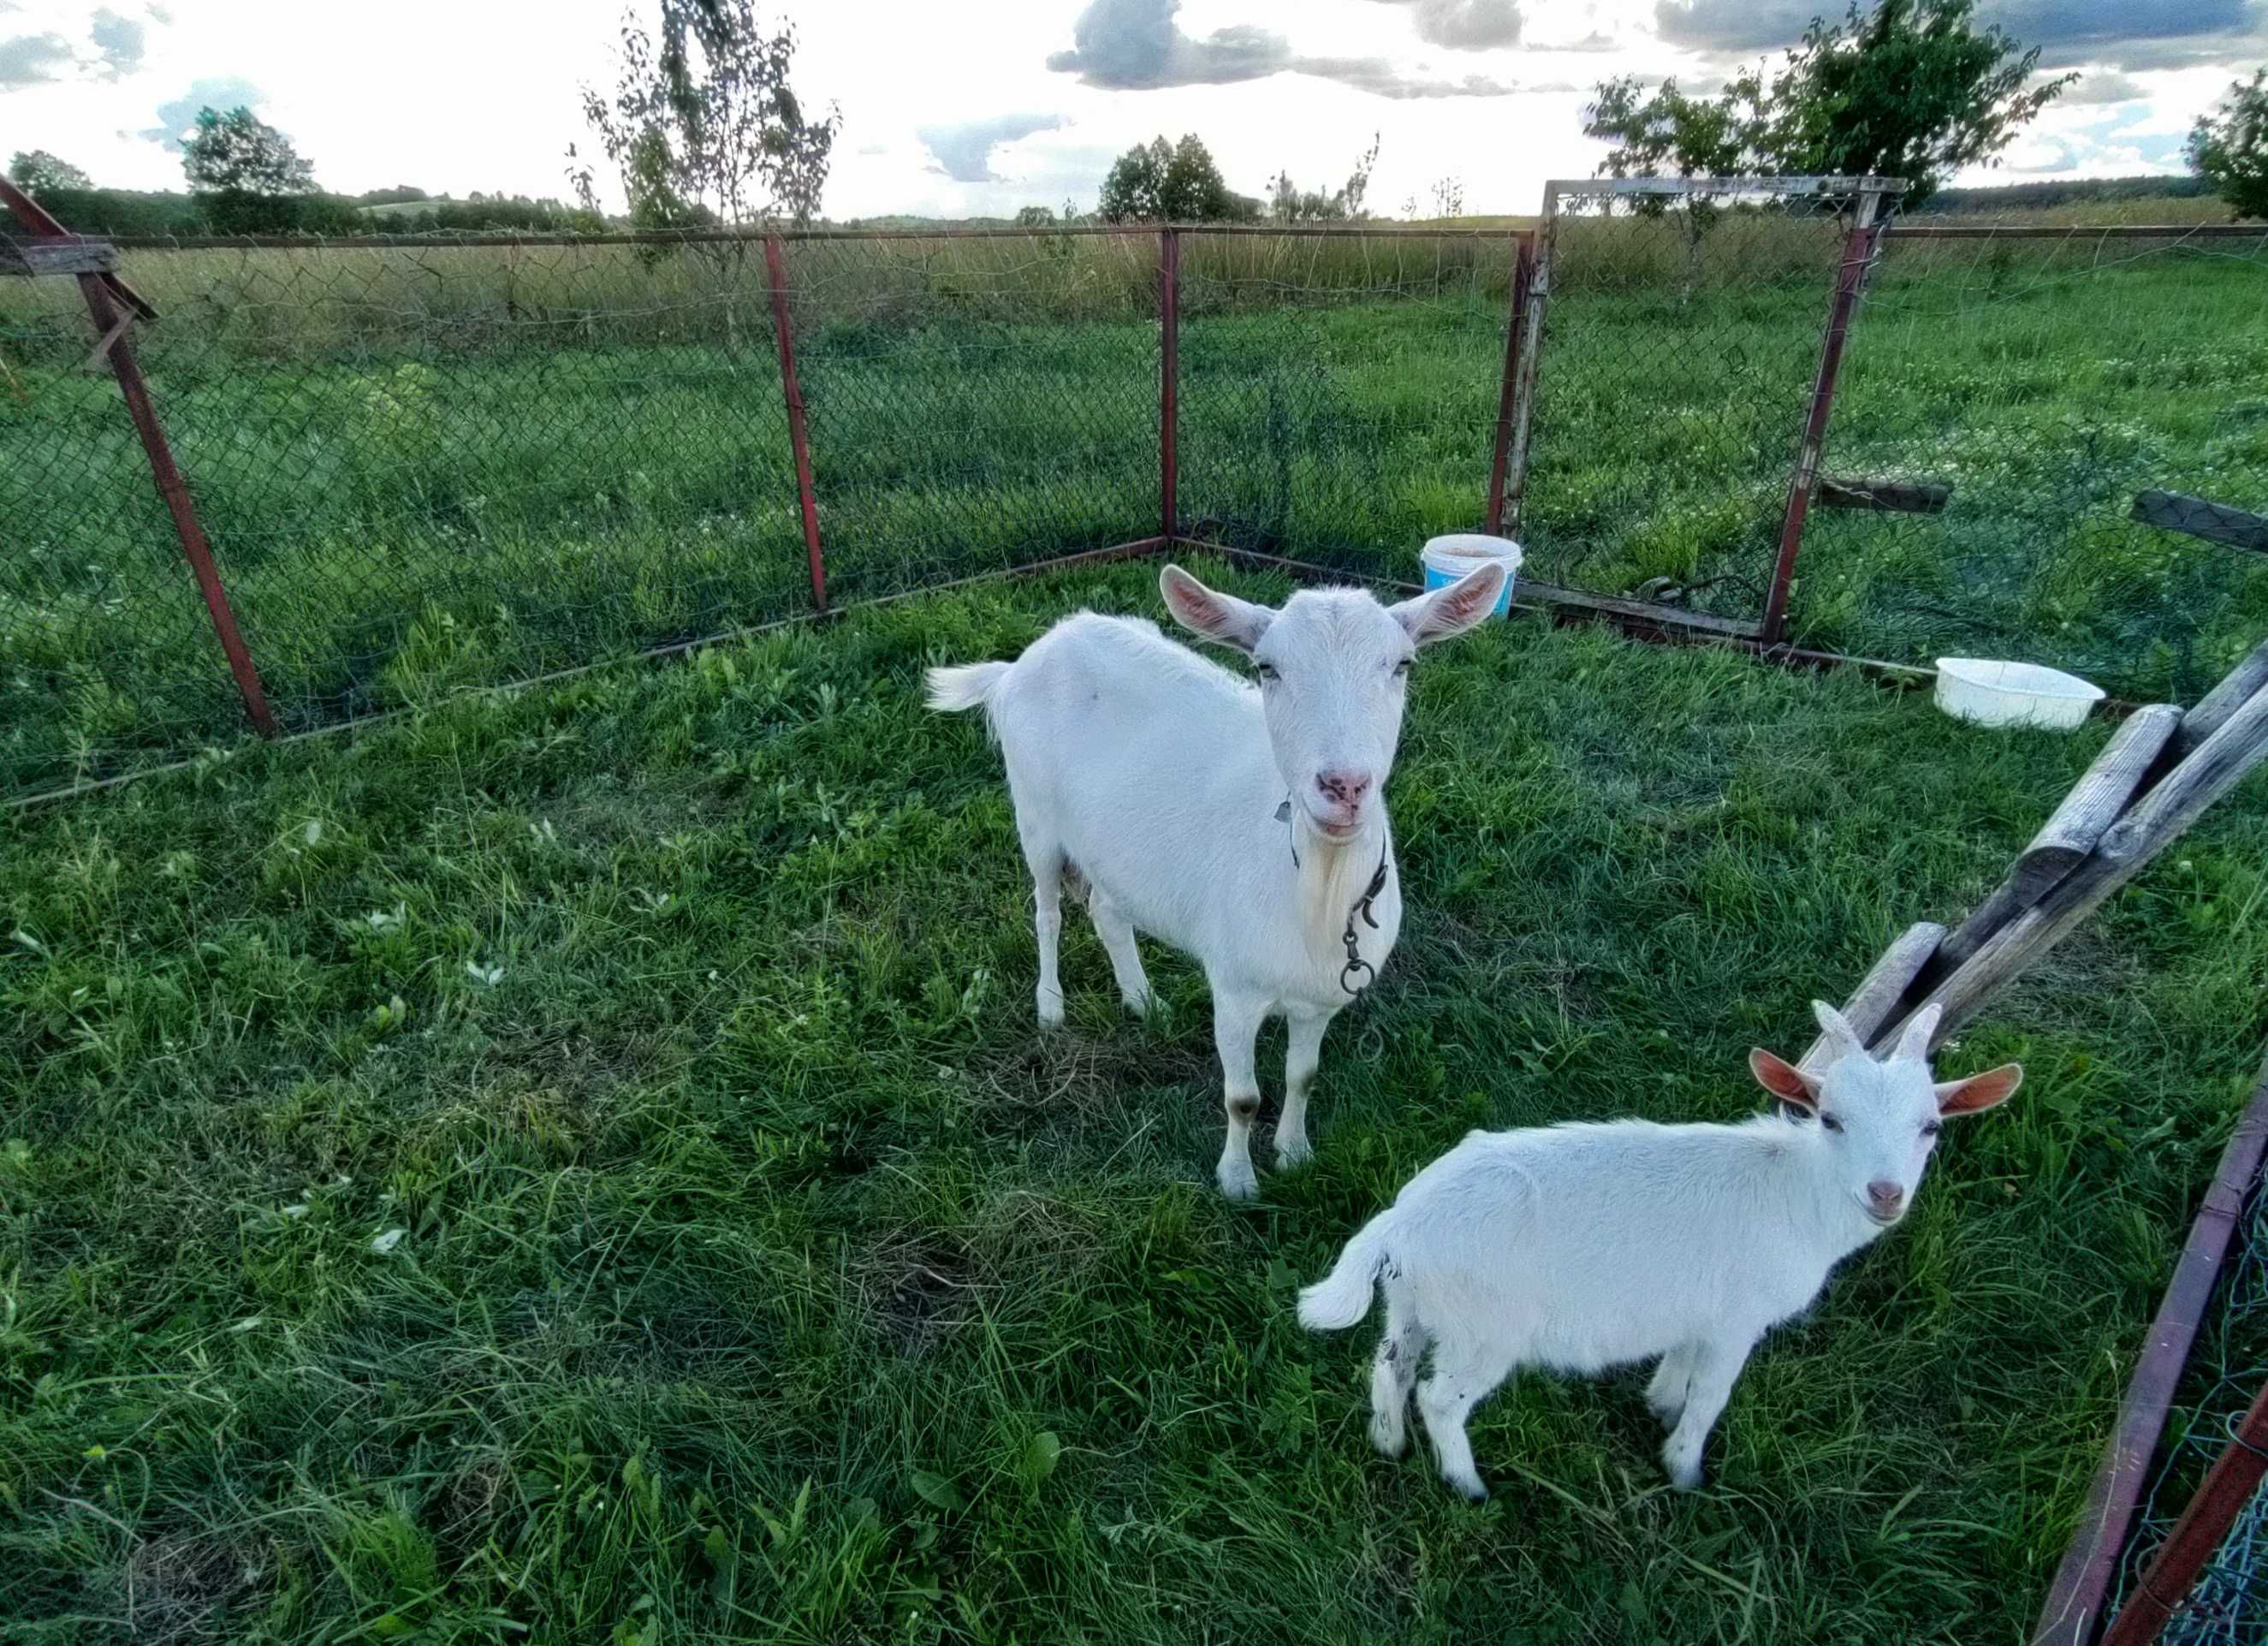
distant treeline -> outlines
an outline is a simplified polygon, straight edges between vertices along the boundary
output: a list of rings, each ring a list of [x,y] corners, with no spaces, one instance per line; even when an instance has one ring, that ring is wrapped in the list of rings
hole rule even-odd
[[[2211,196],[2214,190],[2205,179],[2193,175],[2146,175],[2118,178],[2053,181],[1997,186],[1940,188],[1931,196],[1921,211],[1927,215],[2032,210],[2093,203],[2110,203],[2143,198],[2192,198]]]
[[[463,200],[432,196],[404,184],[354,196],[323,194],[276,196],[138,191],[109,188],[41,190],[39,202],[72,232],[123,237],[295,234],[328,237],[404,233],[595,230],[604,225],[583,211],[557,200],[477,194]]]

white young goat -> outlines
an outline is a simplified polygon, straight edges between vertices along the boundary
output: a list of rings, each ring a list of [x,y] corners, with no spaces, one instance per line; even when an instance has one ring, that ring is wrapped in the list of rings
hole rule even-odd
[[[1805,1117],[1758,1116],[1739,1124],[1660,1125],[1633,1120],[1473,1133],[1410,1180],[1393,1204],[1351,1238],[1329,1277],[1301,1292],[1298,1318],[1312,1331],[1347,1328],[1368,1313],[1374,1281],[1386,1294],[1387,1324],[1373,1369],[1371,1438],[1384,1456],[1400,1456],[1411,1386],[1446,1480],[1475,1501],[1485,1496],[1464,1428],[1469,1410],[1523,1364],[1586,1375],[1660,1356],[1647,1400],[1668,1430],[1662,1461],[1677,1487],[1698,1485],[1704,1444],[1756,1340],[1814,1300],[1835,1265],[1898,1222],[1911,1203],[1943,1118],[1977,1112],[2006,1100],[2022,1078],[2017,1065],[1933,1086],[1926,1057],[1939,1011],[1918,1013],[1888,1059],[1876,1061],[1832,1007],[1815,1005],[1833,1060],[1815,1077],[1760,1049],[1749,1059],[1756,1080]],[[1418,1383],[1418,1360],[1430,1346],[1432,1363]]]
[[[1287,1017],[1286,1091],[1275,1142],[1280,1167],[1309,1156],[1304,1113],[1327,1025],[1383,965],[1397,935],[1403,904],[1383,793],[1401,731],[1407,676],[1417,647],[1466,631],[1491,610],[1502,586],[1502,568],[1487,565],[1450,586],[1387,608],[1360,589],[1300,591],[1280,610],[1242,602],[1169,565],[1160,576],[1167,608],[1192,632],[1252,657],[1256,686],[1165,638],[1152,622],[1081,612],[1061,621],[1016,660],[930,670],[929,704],[942,711],[984,708],[1002,749],[1022,849],[1035,882],[1039,964],[1036,1000],[1042,1029],[1064,1021],[1058,962],[1062,884],[1067,874],[1086,883],[1090,912],[1128,1010],[1144,1015],[1151,1000],[1134,934],[1149,933],[1197,956],[1211,985],[1228,1126],[1216,1177],[1224,1194],[1247,1199],[1258,1192],[1248,1137],[1259,1104],[1254,1043],[1267,1015]]]

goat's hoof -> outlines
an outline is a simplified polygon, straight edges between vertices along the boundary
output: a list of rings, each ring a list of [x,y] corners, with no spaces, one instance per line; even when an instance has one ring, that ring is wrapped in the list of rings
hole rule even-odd
[[[1476,1474],[1464,1479],[1444,1476],[1447,1484],[1469,1502],[1476,1504],[1484,1502],[1490,1495],[1486,1487]]]
[[[1369,1434],[1373,1447],[1382,1458],[1391,1460],[1401,1458],[1407,1448],[1406,1430],[1397,1428],[1389,1428],[1387,1425],[1374,1418],[1370,1426]]]
[[[1279,1137],[1277,1140],[1275,1149],[1276,1163],[1279,1169],[1295,1168],[1307,1163],[1313,1157],[1313,1148],[1305,1135],[1299,1135],[1288,1138]]]
[[[1682,1461],[1665,1458],[1664,1462],[1673,1487],[1681,1492],[1690,1492],[1699,1489],[1704,1482],[1704,1471],[1698,1459]]]
[[[1256,1172],[1248,1162],[1233,1163],[1224,1163],[1217,1170],[1217,1182],[1223,1195],[1233,1201],[1249,1201],[1258,1199],[1259,1187]]]
[[[1059,996],[1049,997],[1042,995],[1037,1000],[1037,1016],[1040,1028],[1045,1032],[1059,1030],[1064,1025],[1065,1013],[1063,999]]]
[[[1139,994],[1127,994],[1122,996],[1123,1004],[1128,1014],[1138,1019],[1146,1019],[1151,1015],[1155,1000],[1154,994],[1145,992]]]

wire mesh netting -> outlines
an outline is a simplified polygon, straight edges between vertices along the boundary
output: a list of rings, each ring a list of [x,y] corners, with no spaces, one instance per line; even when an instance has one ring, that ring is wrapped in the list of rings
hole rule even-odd
[[[2268,1199],[2256,1188],[2250,1195],[2161,1445],[2159,1464],[2122,1555],[2105,1607],[2105,1618],[2113,1617],[2163,1545],[2201,1479],[2230,1442],[2235,1427],[2268,1378]],[[2160,1638],[2171,1646],[2254,1646],[2268,1642],[2268,1497],[2257,1493],[2235,1519],[2186,1601],[2175,1611]]]
[[[902,591],[932,582],[1156,535],[1160,530],[1158,432],[1160,395],[1159,244],[1156,235],[1055,234],[798,240],[785,247],[797,368],[805,401],[829,587],[850,599]]]
[[[1476,529],[1483,520],[1496,432],[1517,240],[1505,233],[1290,236],[1182,230],[1179,277],[1179,507],[1183,533],[1201,540],[1412,581],[1419,577],[1418,550],[1431,535]]]
[[[2070,669],[2127,698],[2192,701],[2257,640],[2268,615],[2268,557],[2256,517],[2268,510],[2268,234],[2033,227],[1942,237],[1893,227],[1853,328],[1826,449],[1826,473],[1864,493],[1878,488],[1935,513],[1822,507],[1812,516],[1794,606],[1798,638],[1821,646],[1907,661],[1954,654],[2019,658]],[[2177,528],[2220,521],[2217,541]],[[2173,493],[2142,512],[2135,505],[2145,493]],[[2240,517],[2256,516],[2249,550]]]
[[[806,583],[765,276],[731,247],[462,247],[132,251],[122,270],[165,317],[134,332],[144,371],[279,722],[290,731],[794,610]],[[22,399],[4,427],[10,580],[5,641],[20,699],[8,720],[7,776],[21,787],[113,769],[139,750],[192,749],[241,728],[236,701],[110,376],[85,370],[92,335],[69,283],[13,281],[0,286]]]
[[[1535,576],[1572,588],[1643,594],[1719,616],[1755,621],[1764,603],[1846,235],[1862,196],[1854,188],[1788,196],[1756,188],[1679,188],[1638,196],[1605,182],[1558,185],[1546,237],[1548,289],[1536,370],[1529,470],[1517,530]]]

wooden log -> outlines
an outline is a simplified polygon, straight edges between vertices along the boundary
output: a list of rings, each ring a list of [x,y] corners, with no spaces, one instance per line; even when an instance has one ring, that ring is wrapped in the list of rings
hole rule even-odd
[[[1950,487],[1940,483],[1840,479],[1822,476],[1817,483],[1814,500],[1818,506],[1928,514],[1942,513],[1950,499]]]
[[[2179,748],[2184,754],[2203,742],[2247,701],[2268,683],[2268,640],[2258,645],[2184,716],[2179,737]]]
[[[1864,1044],[1872,1044],[1883,1024],[1895,1014],[1907,990],[1926,965],[1947,934],[1944,926],[1924,920],[1910,926],[1889,946],[1840,1009]],[[1828,1062],[1824,1035],[1815,1038],[1799,1061],[1799,1068],[1814,1074],[1823,1073]]]
[[[2206,541],[2258,552],[2268,552],[2268,518],[2198,498],[2167,491],[2151,490],[2136,495],[2130,516],[2138,522],[2195,536]]]
[[[2131,801],[2183,723],[2183,712],[2176,705],[2161,704],[2144,706],[2125,720],[2021,855],[2005,880],[1940,946],[1930,966],[1934,978],[1948,976],[2014,916],[2035,903],[2086,859]]]
[[[120,264],[117,251],[109,242],[99,240],[19,241],[0,239],[0,274],[25,277],[96,275],[113,273]]]
[[[2190,826],[2204,810],[2242,779],[2268,752],[2268,692],[2257,693],[2107,830],[2094,853],[2043,897],[1988,939],[1968,961],[1929,991],[1915,1010],[1934,1002],[1944,1008],[1932,1045],[1956,1031],[1990,996],[2084,919]]]

